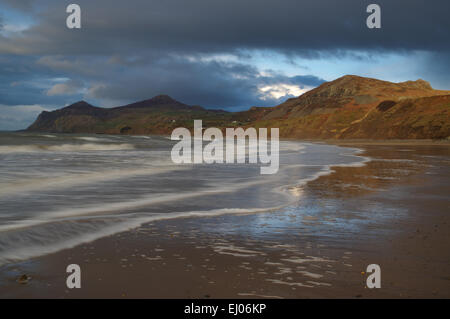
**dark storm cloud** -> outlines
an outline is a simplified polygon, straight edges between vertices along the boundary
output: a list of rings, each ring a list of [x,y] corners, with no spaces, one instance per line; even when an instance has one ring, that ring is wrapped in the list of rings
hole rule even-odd
[[[14,8],[22,10],[30,10],[32,7],[32,3],[36,1],[32,0],[2,0],[2,2],[11,7]]]
[[[12,56],[0,58],[0,105],[34,104],[38,102],[54,109],[83,98],[101,106],[115,106],[149,98],[159,94],[168,94],[186,103],[218,108],[240,107],[245,108],[254,105],[266,106],[278,104],[283,100],[270,97],[263,97],[259,87],[281,84],[292,84],[301,87],[313,87],[325,82],[321,79],[311,75],[290,77],[274,72],[267,71],[264,76],[254,67],[247,64],[235,62],[206,61],[176,56],[157,54],[150,54],[137,57],[119,56],[107,57],[77,56],[48,56],[38,57]]]
[[[446,0],[429,2],[418,0],[401,1],[397,0],[376,0],[382,9],[382,28],[378,30],[368,29],[365,24],[367,5],[374,1],[358,0],[324,0],[310,1],[288,0],[232,0],[222,1],[200,0],[171,0],[159,1],[137,0],[132,1],[112,0],[77,0],[83,11],[83,28],[78,31],[65,29],[65,2],[36,0],[35,3],[45,7],[38,15],[40,23],[25,33],[22,39],[3,39],[0,50],[4,52],[50,54],[101,54],[139,49],[149,49],[176,50],[180,52],[222,52],[240,49],[273,49],[307,56],[318,51],[349,50],[448,50],[450,45],[448,39],[450,2]]]
[[[127,64],[127,73],[122,73],[120,64],[111,69],[101,77],[97,77],[89,91],[88,97],[101,100],[110,100],[111,104],[120,102],[124,103],[135,100],[144,99],[160,94],[168,94],[188,104],[199,104],[204,106],[226,108],[239,106],[244,107],[255,105],[267,106],[279,103],[279,99],[269,98],[262,100],[259,88],[267,85],[288,84],[294,84],[302,87],[317,86],[325,81],[314,76],[300,76],[290,77],[274,73],[264,76],[254,67],[241,63],[212,61],[208,62],[194,61],[187,62],[186,59],[165,57],[160,59],[155,59],[145,65],[138,64],[133,66]]]

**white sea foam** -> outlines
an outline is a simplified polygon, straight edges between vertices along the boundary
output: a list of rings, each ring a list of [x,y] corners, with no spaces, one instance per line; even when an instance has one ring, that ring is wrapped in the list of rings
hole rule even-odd
[[[297,152],[303,150],[305,147],[302,143],[286,141],[281,141],[280,144],[279,150],[282,151],[295,151]]]
[[[228,186],[211,189],[207,189],[199,191],[165,195],[157,194],[153,194],[153,196],[145,197],[128,201],[77,208],[52,211],[41,214],[35,219],[22,220],[0,226],[0,232],[21,229],[35,226],[51,222],[63,221],[66,219],[72,219],[81,217],[85,218],[91,216],[96,217],[114,212],[127,210],[142,207],[146,207],[157,204],[178,201],[183,199],[199,197],[205,195],[218,194],[235,191],[240,188],[244,188],[253,185],[259,182],[249,182],[247,183],[241,183],[238,187]],[[213,215],[228,213],[252,213],[268,211],[285,207],[286,205],[266,208],[252,208],[254,209],[240,208],[222,209],[203,212],[204,215],[198,214],[198,212],[191,212],[179,215],[175,213],[170,213],[171,218],[191,216],[209,216]]]
[[[68,152],[91,151],[106,151],[125,150],[129,150],[134,149],[134,145],[125,143],[119,144],[101,144],[87,143],[85,144],[73,144],[51,145],[4,145],[0,146],[0,154],[17,153],[44,152]]]
[[[201,217],[210,217],[228,214],[256,213],[270,210],[271,209],[250,208],[246,209],[236,208],[230,208],[226,209],[220,209],[205,211],[194,211],[165,214],[157,214],[136,218],[126,218],[128,216],[123,216],[128,220],[116,223],[115,224],[98,229],[94,232],[85,233],[75,237],[50,244],[44,245],[29,243],[23,247],[11,249],[7,249],[1,252],[0,257],[0,265],[56,252],[65,249],[72,248],[81,244],[91,242],[95,240],[121,232],[134,229],[148,223],[161,220],[167,220],[180,218]]]
[[[76,137],[76,139],[87,141],[94,142],[108,141],[108,139],[95,137]]]
[[[307,271],[301,270],[303,271],[299,271],[297,272],[303,274],[303,275],[311,278],[318,279],[323,277],[323,275],[309,272]]]
[[[110,235],[138,227],[143,224],[158,220],[192,217],[201,217],[216,216],[226,214],[241,214],[265,212],[280,209],[298,200],[302,193],[294,191],[308,182],[333,172],[331,168],[335,164],[329,163],[325,165],[314,165],[320,168],[311,172],[311,174],[296,181],[289,179],[290,185],[279,185],[285,180],[283,176],[292,176],[290,169],[309,165],[294,164],[281,166],[279,174],[281,175],[261,178],[261,176],[237,178],[241,182],[237,183],[220,181],[212,179],[204,189],[192,191],[176,191],[165,194],[151,194],[118,202],[109,203],[99,197],[99,204],[55,209],[50,206],[48,210],[30,217],[0,226],[0,233],[11,231],[11,237],[6,233],[4,238],[16,238],[5,243],[11,243],[11,248],[7,245],[0,248],[0,264],[7,262],[24,259],[58,251],[65,248],[69,248]],[[258,185],[271,185],[275,182],[273,190],[286,198],[283,204],[275,207],[230,208],[190,211],[182,211],[164,214],[146,214],[141,211],[138,215],[130,213],[137,208],[142,209],[154,205],[177,202],[185,199],[216,194],[232,193],[238,190]],[[60,177],[29,179],[22,184],[18,183],[8,185],[10,190],[0,186],[0,194],[11,193],[43,188],[64,187],[87,183],[124,178],[137,175],[152,174],[175,170],[173,166],[161,168],[144,168],[140,166],[135,169],[118,169],[102,172],[83,174],[72,176],[68,179],[64,176]],[[132,144],[95,144],[78,144],[48,145],[44,147],[33,145],[0,146],[0,153],[25,151],[26,152],[42,152],[46,151],[61,152],[100,150],[133,149]],[[49,228],[55,231],[55,239],[44,243],[32,240],[28,242],[16,239],[24,234],[31,233],[30,238],[38,238]],[[356,151],[350,155],[355,156],[355,162],[337,165],[341,166],[355,166],[370,159],[357,156]],[[283,151],[289,150],[297,152],[307,145],[302,143],[297,146],[293,142],[289,145],[284,146]],[[308,256],[307,260],[286,259],[285,261],[296,263],[322,261]],[[249,253],[227,247],[223,247],[222,252],[234,254]],[[176,169],[192,169],[190,165],[176,166]],[[68,228],[67,232],[59,229],[59,225]],[[64,154],[58,154],[58,158],[67,156]],[[103,219],[104,224],[95,222]],[[72,230],[73,223],[77,224]]]
[[[19,228],[28,227],[72,217],[77,217],[119,211],[190,198],[207,195],[231,192],[241,189],[266,183],[268,179],[261,179],[240,183],[237,185],[227,185],[220,187],[210,188],[199,191],[165,195],[155,194],[151,194],[146,197],[129,201],[85,207],[81,208],[52,211],[40,215],[38,220],[24,220],[11,224],[0,226],[0,231],[10,230]],[[18,191],[19,190],[23,191],[46,187],[53,187],[61,185],[68,186],[95,181],[102,181],[124,177],[129,177],[135,175],[156,174],[178,169],[186,169],[186,166],[179,166],[176,168],[158,168],[130,170],[123,170],[111,172],[102,172],[70,177],[71,178],[61,177],[37,180],[34,184],[28,180],[28,184],[16,185],[17,189],[12,185],[0,188],[0,195]],[[318,178],[323,175],[327,175],[333,172],[330,167],[335,165],[325,165],[318,172],[291,185],[286,185],[275,188],[273,191],[290,198],[285,204],[280,206],[261,209],[242,209],[242,211],[248,212],[267,211],[282,208],[294,202],[297,197],[294,189]],[[283,170],[303,165],[288,165],[282,168]],[[238,209],[220,210],[223,211],[239,213]],[[355,165],[355,163],[350,163],[346,165]]]
[[[59,177],[48,177],[28,178],[21,180],[17,180],[13,182],[5,184],[0,184],[0,196],[36,190],[73,187],[73,186],[120,179],[143,175],[153,175],[189,169],[189,166],[152,166],[154,167],[135,169],[122,169],[108,170],[90,173],[85,173],[57,176]],[[54,159],[58,161],[62,159]]]

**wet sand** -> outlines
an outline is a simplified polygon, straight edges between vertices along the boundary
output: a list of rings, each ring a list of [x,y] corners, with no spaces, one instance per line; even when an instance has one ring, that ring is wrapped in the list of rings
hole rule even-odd
[[[56,253],[27,261],[0,267],[0,298],[418,298],[450,298],[450,147],[446,145],[388,145],[362,145],[355,142],[351,145],[366,149],[364,154],[374,159],[363,167],[334,167],[335,172],[307,184],[300,190],[302,197],[298,204],[279,211],[255,214],[227,215],[204,218],[187,218],[153,222],[133,230],[104,238]],[[80,264],[82,272],[82,288],[69,290],[66,286],[66,266],[73,263]],[[366,289],[366,267],[370,264],[379,264],[381,268],[381,289]],[[32,277],[28,284],[20,284],[15,281],[22,273]]]

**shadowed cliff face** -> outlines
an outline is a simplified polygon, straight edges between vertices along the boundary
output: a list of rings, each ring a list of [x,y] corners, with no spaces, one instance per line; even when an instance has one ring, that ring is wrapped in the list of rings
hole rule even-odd
[[[193,120],[205,118],[208,124],[220,126],[224,123],[218,123],[231,114],[225,111],[207,110],[199,106],[189,106],[175,100],[165,95],[161,95],[150,99],[123,106],[112,108],[103,108],[95,107],[83,101],[81,101],[61,109],[51,112],[42,112],[37,119],[27,130],[34,131],[65,133],[96,133],[119,134],[168,134],[175,128],[180,126],[189,128],[193,126]]]
[[[208,110],[198,106],[188,106],[165,95],[157,96],[151,99],[110,109],[95,107],[83,101],[74,104],[59,110],[41,113],[36,121],[27,130],[34,131],[79,133],[140,134],[170,134],[175,127],[192,128],[194,119],[202,119],[204,127],[280,127],[280,136],[286,138],[367,138],[376,139],[399,138],[446,138],[450,136],[450,91],[441,91],[432,89],[428,82],[421,80],[396,83],[348,75],[334,81],[328,82],[296,98],[290,99],[276,107],[268,108],[253,107],[246,111],[233,113],[219,110]]]

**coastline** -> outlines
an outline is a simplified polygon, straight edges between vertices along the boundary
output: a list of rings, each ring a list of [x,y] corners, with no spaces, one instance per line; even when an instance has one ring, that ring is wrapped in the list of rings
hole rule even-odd
[[[331,167],[334,172],[307,183],[302,189],[308,201],[275,212],[164,220],[146,224],[133,230],[106,237],[49,255],[1,267],[0,298],[39,298],[105,298],[109,297],[166,298],[309,298],[433,297],[450,298],[449,279],[449,217],[443,214],[448,207],[448,161],[438,164],[425,157],[422,163],[409,162],[411,156],[422,156],[450,155],[446,144],[406,144],[415,150],[399,150],[391,146],[396,144],[368,144],[353,141],[351,145],[365,148],[362,155],[376,159],[363,167]],[[383,272],[382,289],[370,290],[365,288],[365,277],[361,274],[368,263],[379,263]],[[69,291],[65,286],[65,267],[71,263],[79,263],[83,272],[83,289]],[[23,272],[32,277],[27,285],[19,285],[15,280]],[[376,207],[360,213],[361,207]],[[429,196],[436,198],[432,201],[423,200]],[[432,179],[426,178],[429,172],[434,174]],[[339,141],[338,145],[349,146]]]
[[[333,145],[349,146],[356,145],[366,146],[369,145],[402,145],[425,146],[442,145],[446,146],[450,146],[450,139],[305,139],[301,141],[315,143],[323,143]],[[294,139],[283,139],[286,140],[296,140]]]

